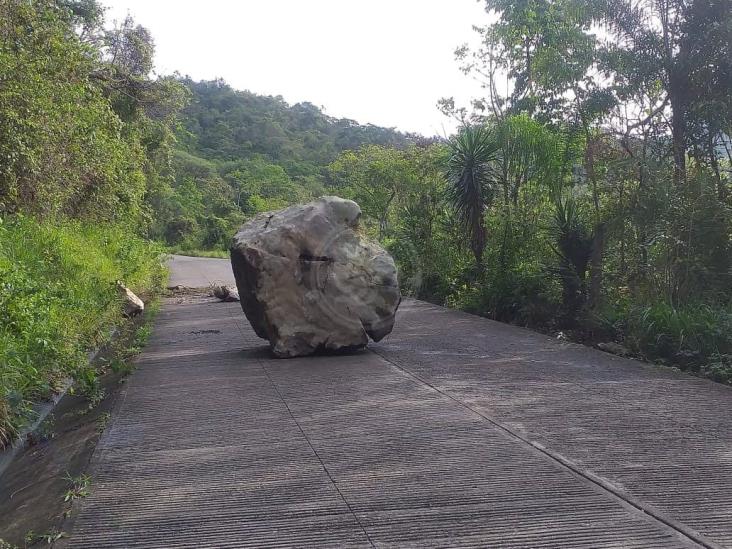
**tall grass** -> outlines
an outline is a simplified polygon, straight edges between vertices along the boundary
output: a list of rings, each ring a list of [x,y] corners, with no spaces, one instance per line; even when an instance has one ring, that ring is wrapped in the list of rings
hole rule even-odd
[[[0,220],[0,447],[7,443],[30,416],[32,403],[51,394],[65,378],[90,379],[94,374],[88,370],[87,351],[103,344],[110,336],[113,327],[122,322],[120,298],[114,283],[119,279],[137,293],[144,294],[163,285],[165,275],[158,248],[121,227],[68,221],[60,223],[42,222],[34,218],[18,216]]]
[[[636,348],[656,358],[672,359],[680,354],[706,356],[721,352],[732,352],[732,312],[707,305],[677,308],[665,303],[658,303],[651,306],[632,309],[627,317],[629,340]]]
[[[589,344],[614,340],[621,342],[636,356],[680,369],[727,384],[732,384],[732,305],[725,303],[698,303],[675,306],[662,300],[652,303],[630,303],[626,299],[612,304],[606,304],[602,311],[584,311],[576,329],[564,331],[572,338]],[[489,253],[485,270],[481,277],[457,286],[445,301],[447,305],[498,320],[539,329],[553,331],[561,327],[561,290],[538,264],[520,264],[517,268],[502,270],[493,265]]]
[[[195,257],[228,259],[230,256],[228,250],[211,249],[211,250],[192,249],[179,247],[168,247],[167,252],[171,254]]]
[[[732,381],[732,308],[723,306],[713,306],[706,304],[691,306],[675,307],[667,303],[660,302],[648,306],[631,308],[625,317],[623,330],[626,344],[647,358],[661,361],[688,370],[696,372],[721,382],[728,383]]]

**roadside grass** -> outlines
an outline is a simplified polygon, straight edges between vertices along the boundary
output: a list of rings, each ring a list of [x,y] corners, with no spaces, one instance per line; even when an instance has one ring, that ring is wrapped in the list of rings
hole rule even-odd
[[[66,536],[65,532],[59,531],[54,529],[43,533],[38,533],[31,531],[27,533],[24,540],[25,542],[25,547],[32,547],[42,543],[49,546],[58,541]]]
[[[188,249],[172,247],[167,249],[168,254],[173,254],[194,257],[218,258],[229,259],[229,252],[224,250],[204,250]]]
[[[103,356],[98,358],[97,372],[128,375],[135,369],[132,359],[142,351],[152,333],[153,322],[159,311],[160,305],[160,297],[156,296],[146,303],[146,309],[141,323],[132,323],[128,326],[124,333],[120,333],[118,337],[110,343]]]
[[[644,357],[668,365],[675,366],[721,383],[732,384],[732,310],[723,306],[713,307],[705,304],[683,307],[674,307],[666,303],[657,303],[653,305],[632,309],[625,319],[626,343]]]
[[[89,365],[88,352],[110,343],[114,330],[126,322],[121,313],[121,301],[114,282],[120,280],[146,301],[161,291],[168,274],[160,260],[162,251],[158,246],[135,235],[125,227],[67,221],[54,223],[23,216],[0,218],[0,448],[12,441],[20,429],[32,419],[34,403],[47,398],[60,389],[68,378],[74,379],[78,388],[88,395],[92,403],[105,395],[98,389],[97,370]]]
[[[631,306],[608,307],[593,318],[593,326],[607,338],[621,343],[633,356],[659,364],[674,367],[692,374],[725,384],[732,384],[732,308],[724,303],[712,305],[701,303],[695,305],[674,306],[666,302],[658,302],[650,305],[635,304]]]
[[[472,285],[462,284],[445,300],[438,302],[457,309],[551,334],[559,333],[576,342],[593,346],[599,343],[617,343],[627,351],[629,356],[682,370],[693,375],[707,378],[720,383],[732,385],[732,304],[724,301],[690,303],[675,305],[663,300],[631,301],[627,297],[610,299],[599,310],[582,312],[576,326],[564,328],[559,321],[561,314],[561,296],[559,292],[546,292],[542,290],[543,282],[536,269],[527,269],[492,275],[491,282],[481,281]]]

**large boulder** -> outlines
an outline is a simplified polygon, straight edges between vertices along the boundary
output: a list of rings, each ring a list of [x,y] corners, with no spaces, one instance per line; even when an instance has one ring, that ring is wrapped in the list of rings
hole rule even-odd
[[[354,349],[366,346],[369,336],[376,342],[392,331],[400,296],[395,265],[389,254],[377,244],[366,239],[359,230],[360,208],[355,202],[335,197],[323,197],[313,202],[259,215],[243,225],[234,237],[231,249],[231,260],[243,310],[258,336],[268,340],[275,355],[281,357],[308,355],[320,350]]]

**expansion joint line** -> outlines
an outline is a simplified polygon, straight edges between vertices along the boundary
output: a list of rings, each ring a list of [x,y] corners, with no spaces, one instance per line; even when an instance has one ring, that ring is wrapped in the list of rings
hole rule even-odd
[[[365,536],[371,547],[375,546],[368,533],[342,492],[322,459],[313,445],[292,411],[284,397],[265,366],[262,362],[258,360],[259,365],[264,372],[269,381],[305,440],[337,492]]]
[[[589,482],[597,488],[625,506],[649,517],[664,526],[671,529],[681,538],[694,543],[706,549],[724,549],[723,547],[686,525],[668,516],[663,512],[616,487],[606,480],[584,469],[562,455],[553,451],[541,444],[523,436],[504,424],[437,387],[405,367],[393,361],[377,350],[369,347],[369,350],[408,376],[481,418],[508,436],[530,447],[572,474]]]

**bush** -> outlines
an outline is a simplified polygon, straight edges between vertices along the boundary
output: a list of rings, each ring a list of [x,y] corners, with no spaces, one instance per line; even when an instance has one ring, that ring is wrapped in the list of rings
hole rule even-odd
[[[124,228],[70,221],[59,224],[43,223],[34,218],[18,216],[0,221],[0,448],[29,417],[32,401],[48,397],[66,377],[88,380],[94,373],[88,371],[87,351],[103,344],[110,336],[113,327],[122,321],[120,300],[114,281],[121,280],[137,293],[145,294],[162,286],[165,274],[157,248]]]
[[[453,307],[496,320],[529,327],[547,329],[553,326],[559,306],[556,289],[552,287],[551,280],[539,264],[527,262],[511,266],[505,270],[496,265],[490,265],[482,274],[475,274],[451,295],[448,304]]]
[[[648,306],[631,308],[625,316],[622,329],[625,334],[625,342],[630,348],[649,359],[662,361],[689,370],[701,373],[716,380],[725,382],[732,378],[732,362],[729,357],[732,353],[732,310],[722,306],[714,307],[707,305],[676,307],[664,302]]]

